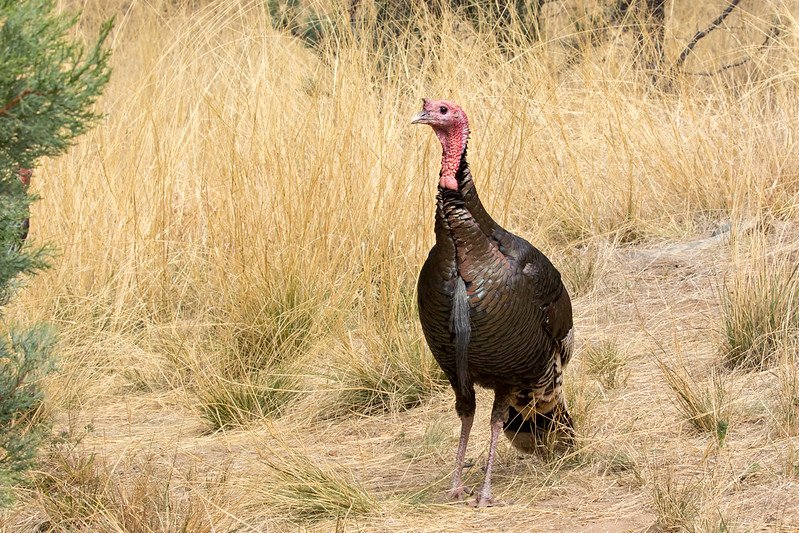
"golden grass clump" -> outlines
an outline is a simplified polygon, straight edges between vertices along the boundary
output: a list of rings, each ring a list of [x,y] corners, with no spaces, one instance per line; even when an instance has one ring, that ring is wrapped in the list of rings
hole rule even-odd
[[[269,417],[279,416],[291,401],[304,391],[300,390],[301,377],[276,367],[270,367],[256,371],[249,370],[237,361],[232,361],[215,373],[213,367],[204,370],[205,374],[197,378],[196,383],[200,414],[210,423],[212,430],[241,426]]]
[[[725,343],[723,358],[727,365],[734,368],[760,368],[771,363],[781,344],[788,342],[799,333],[799,257],[796,252],[783,253],[768,251],[766,243],[755,243],[755,255],[751,258],[747,255],[740,259],[732,278],[722,290],[721,299]]]
[[[92,530],[150,533],[165,531],[187,531],[210,532],[219,527],[232,527],[234,522],[219,509],[231,503],[219,488],[225,483],[224,473],[213,479],[203,479],[191,472],[181,472],[154,454],[141,457],[118,458],[116,463],[109,463],[79,446],[63,444],[53,448],[43,464],[45,469],[36,475],[34,484],[46,522],[48,531]],[[134,472],[130,479],[122,474],[127,468]],[[186,486],[192,486],[192,491],[185,491]]]
[[[396,344],[396,351],[380,351],[373,355],[361,355],[354,346],[338,357],[331,375],[334,383],[335,394],[323,416],[338,416],[349,413],[356,413],[372,415],[389,411],[402,411],[421,405],[436,393],[443,390],[447,382],[439,368],[427,350],[423,340],[418,334],[414,337],[404,334],[406,344]]]
[[[776,378],[776,394],[774,408],[774,424],[775,434],[780,437],[791,437],[799,434],[799,361],[797,361],[797,343],[788,344],[789,349],[779,360],[772,375]]]
[[[629,374],[628,365],[629,361],[616,339],[606,339],[598,343],[585,346],[580,356],[587,372],[598,381],[607,389],[613,389],[624,385]]]
[[[713,479],[707,480],[703,479],[680,477],[670,470],[666,469],[658,473],[652,484],[652,501],[658,517],[658,523],[664,531],[694,531],[721,532],[729,530],[730,524],[715,504],[718,488],[713,485]]]
[[[698,431],[710,433],[715,437],[719,445],[723,445],[731,422],[732,408],[730,394],[721,374],[714,372],[706,383],[699,382],[683,365],[671,366],[661,362],[659,364],[663,377],[673,394],[674,403],[685,419]]]
[[[326,408],[325,416],[337,416],[347,413],[377,414],[381,412],[406,410],[422,404],[446,385],[446,379],[425,344],[418,319],[414,283],[410,275],[411,270],[404,259],[388,256],[379,256],[364,261],[361,289],[358,294],[363,310],[358,326],[349,331],[334,357],[330,371],[335,393]]]
[[[560,260],[559,265],[563,278],[564,283],[572,298],[584,296],[592,291],[600,278],[604,267],[601,248],[595,244],[571,246],[559,254]]]
[[[304,389],[303,362],[314,335],[319,329],[317,321],[321,320],[317,306],[305,289],[295,283],[281,280],[270,284],[259,284],[240,293],[240,300],[225,312],[224,320],[213,333],[216,338],[210,344],[212,360],[193,364],[192,387],[199,401],[199,408],[204,417],[217,429],[246,424],[251,421],[281,415]]]
[[[380,507],[378,501],[367,491],[346,471],[325,464],[321,464],[298,449],[281,446],[261,453],[261,460],[267,464],[274,475],[273,479],[265,480],[261,489],[271,505],[276,506],[295,520],[315,522],[324,519],[341,519],[379,512]]]

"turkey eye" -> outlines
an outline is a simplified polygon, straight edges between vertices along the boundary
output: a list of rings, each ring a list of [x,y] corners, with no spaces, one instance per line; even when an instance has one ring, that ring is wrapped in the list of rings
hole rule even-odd
[[[444,106],[441,106],[439,109],[440,113],[442,114],[446,114],[448,112],[448,108]]]

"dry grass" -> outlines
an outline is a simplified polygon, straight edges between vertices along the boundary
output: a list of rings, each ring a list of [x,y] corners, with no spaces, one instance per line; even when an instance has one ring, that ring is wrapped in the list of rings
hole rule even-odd
[[[731,530],[725,518],[713,504],[717,489],[712,486],[712,480],[701,479],[676,479],[673,474],[667,471],[663,476],[654,480],[652,491],[653,504],[657,512],[659,525],[666,531],[688,531],[721,533]]]
[[[172,464],[163,464],[158,457],[151,453],[141,457],[120,458],[113,463],[92,453],[88,453],[79,446],[63,444],[53,449],[33,488],[36,493],[36,505],[41,514],[37,517],[42,531],[98,530],[140,532],[179,531],[211,531],[231,527],[236,522],[220,510],[233,504],[221,489],[225,483],[225,471],[221,471],[213,478],[204,479],[191,471],[181,472]],[[128,472],[126,476],[119,476],[120,472]]]
[[[441,392],[447,383],[443,373],[430,355],[423,338],[417,315],[415,294],[407,265],[397,266],[402,261],[395,258],[378,258],[379,262],[363,285],[362,303],[364,311],[357,326],[348,331],[345,340],[332,358],[330,373],[335,391],[324,410],[324,416],[338,416],[350,413],[376,414],[381,412],[406,410],[421,405],[437,392]],[[403,272],[401,279],[395,278],[397,272]]]
[[[618,340],[614,338],[608,338],[596,344],[584,346],[581,355],[586,371],[606,388],[613,389],[624,385],[629,375],[629,360],[619,345]]]
[[[799,434],[799,363],[797,359],[797,346],[795,342],[788,346],[789,350],[781,358],[773,375],[777,379],[776,390],[776,399],[774,407],[774,425],[775,433],[784,437],[790,437]]]
[[[325,519],[341,520],[350,517],[356,517],[379,511],[379,503],[346,470],[333,468],[327,465],[321,465],[303,453],[285,446],[262,453],[262,459],[274,474],[274,478],[265,483],[266,499],[273,505],[281,509],[284,514],[300,521],[317,521]]]
[[[61,250],[52,270],[30,281],[6,315],[9,320],[51,321],[59,330],[59,372],[47,378],[45,408],[58,432],[91,426],[78,448],[46,451],[33,485],[19,491],[19,505],[0,516],[3,530],[364,530],[641,531],[653,525],[692,530],[799,528],[795,360],[788,357],[796,333],[795,259],[799,208],[799,49],[795,6],[787,2],[743,3],[725,26],[700,44],[685,69],[698,72],[751,55],[749,63],[713,77],[682,75],[668,93],[656,91],[634,67],[630,34],[609,32],[606,43],[593,47],[583,0],[546,3],[543,40],[527,44],[470,27],[448,11],[439,19],[422,10],[415,19],[418,29],[384,41],[355,38],[345,26],[314,50],[272,27],[263,3],[248,0],[62,2],[83,7],[82,29],[90,33],[102,18],[116,13],[113,78],[99,107],[108,117],[64,157],[37,168],[31,238]],[[471,120],[470,164],[485,205],[502,224],[529,239],[554,260],[573,294],[579,349],[566,374],[566,390],[578,426],[579,450],[565,456],[520,458],[502,442],[495,475],[496,493],[508,506],[478,512],[444,501],[458,437],[452,395],[423,342],[415,311],[415,278],[433,240],[433,206],[440,148],[430,131],[407,124],[423,96],[443,96],[462,103]],[[724,3],[671,2],[665,53],[670,58]],[[481,392],[468,458],[467,483],[478,484],[487,447],[489,396]],[[349,17],[342,3],[313,4],[330,26]],[[776,10],[786,31],[766,49],[759,49]],[[752,356],[755,371],[730,370],[720,361]],[[732,237],[705,239],[727,223]],[[674,339],[680,359],[659,349]],[[754,219],[749,236],[735,230]]]
[[[790,253],[776,253],[768,248],[767,244],[755,242],[753,246],[755,255],[751,258],[748,252],[740,261],[732,280],[726,285],[722,294],[723,323],[725,336],[724,359],[727,365],[734,368],[744,367],[759,368],[771,363],[781,344],[796,338],[799,330],[799,255],[794,251]]]
[[[700,382],[690,375],[684,367],[671,367],[662,363],[661,368],[666,382],[673,392],[675,405],[689,423],[697,430],[713,434],[721,446],[729,430],[731,411],[730,398],[722,377],[714,372],[705,383]]]

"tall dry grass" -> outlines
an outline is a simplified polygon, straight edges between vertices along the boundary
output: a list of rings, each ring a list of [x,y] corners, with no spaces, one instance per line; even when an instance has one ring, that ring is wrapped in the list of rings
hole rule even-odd
[[[63,2],[83,8],[82,31],[90,32],[105,17],[116,13],[113,78],[99,106],[107,118],[62,158],[47,162],[36,172],[32,238],[60,248],[53,269],[31,281],[8,316],[54,322],[60,329],[60,371],[49,384],[49,407],[56,416],[70,418],[120,396],[152,395],[193,414],[206,432],[252,427],[283,416],[324,428],[349,414],[398,420],[403,411],[432,401],[450,402],[445,382],[425,347],[415,313],[415,277],[433,241],[433,213],[439,146],[428,130],[408,125],[422,97],[445,97],[463,104],[471,120],[470,164],[484,202],[499,221],[555,257],[566,257],[566,281],[575,284],[579,320],[599,322],[599,300],[615,298],[601,279],[612,267],[603,249],[692,238],[720,225],[765,217],[784,222],[799,215],[799,172],[795,143],[799,121],[799,47],[790,31],[763,51],[758,46],[776,11],[787,28],[796,28],[795,9],[787,2],[738,9],[727,30],[716,32],[699,46],[688,70],[708,70],[749,53],[751,63],[716,77],[681,76],[669,92],[657,91],[634,66],[630,36],[619,31],[598,47],[589,43],[582,1],[565,11],[550,9],[541,42],[499,42],[494,33],[474,29],[448,10],[439,18],[421,8],[415,19],[419,31],[400,33],[382,44],[349,30],[347,6],[330,1],[311,6],[339,29],[314,50],[273,27],[264,2],[233,0],[200,1]],[[669,14],[667,57],[674,57],[691,31],[715,14],[717,5],[698,8],[675,1]],[[614,349],[610,363],[599,353],[593,371],[610,389],[649,386],[656,378],[629,377],[640,365]],[[381,506],[358,485],[331,488],[332,510],[361,505],[365,514]],[[607,430],[612,408],[591,397],[591,424]],[[293,467],[331,479],[332,472],[300,457],[281,473],[291,477]],[[336,514],[314,501],[297,513]],[[289,507],[293,495],[277,491]]]
[[[799,333],[799,257],[794,239],[772,242],[764,242],[759,238],[752,242],[745,242],[739,251],[735,271],[721,291],[725,343],[722,348],[725,363],[732,368],[757,368],[770,365],[788,345],[788,352]]]
[[[234,360],[232,366],[269,368],[292,352],[313,353],[311,368],[322,366],[341,345],[362,347],[375,357],[417,358],[420,335],[412,310],[415,271],[431,244],[432,209],[438,147],[428,131],[407,124],[421,96],[445,96],[463,104],[472,119],[470,160],[485,202],[503,223],[549,250],[597,237],[617,242],[684,237],[722,220],[757,216],[765,210],[786,218],[795,215],[797,189],[793,163],[786,159],[799,109],[791,84],[796,74],[795,49],[780,41],[748,79],[681,79],[674,94],[659,94],[635,73],[622,36],[603,47],[586,47],[581,62],[571,65],[561,58],[562,42],[575,29],[560,22],[544,42],[500,48],[493,35],[478,33],[449,13],[439,20],[423,13],[417,22],[423,33],[399,35],[399,48],[379,48],[343,29],[318,54],[270,28],[270,19],[261,2],[217,1],[188,6],[168,3],[84,4],[88,28],[104,14],[118,12],[114,76],[101,106],[108,118],[65,158],[47,163],[36,180],[44,196],[34,212],[36,239],[57,243],[63,252],[54,269],[28,289],[27,305],[38,317],[76,326],[64,342],[149,344],[150,332],[168,324],[173,333],[165,341],[182,384],[204,388],[199,351]],[[316,5],[335,24],[345,15],[340,5]],[[752,12],[737,21],[756,35],[762,21]],[[211,388],[236,377],[230,368],[214,370]],[[144,346],[145,365],[165,347]],[[292,379],[277,388],[303,390],[302,380]],[[277,372],[297,377],[297,368]]]

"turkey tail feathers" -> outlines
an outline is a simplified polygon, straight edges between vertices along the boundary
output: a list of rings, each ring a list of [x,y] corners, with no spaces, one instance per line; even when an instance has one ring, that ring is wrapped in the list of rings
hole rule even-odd
[[[561,396],[553,409],[547,413],[538,412],[523,414],[510,405],[508,419],[504,426],[504,433],[514,447],[522,452],[529,453],[544,449],[548,446],[558,441],[569,446],[573,444],[574,436],[573,422],[565,403],[565,399]]]
[[[471,328],[469,302],[464,280],[459,275],[456,279],[456,283],[452,306],[451,320],[455,343],[455,355],[457,387],[459,395],[465,398],[473,398],[474,390],[469,371],[468,358],[468,351],[471,335]]]

